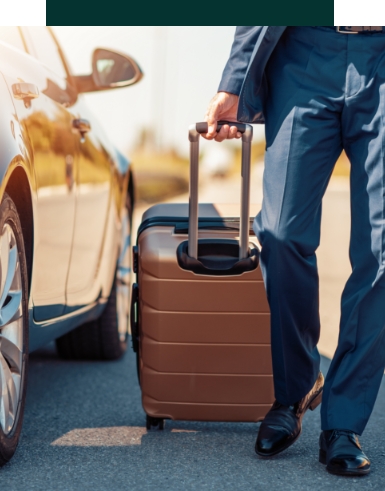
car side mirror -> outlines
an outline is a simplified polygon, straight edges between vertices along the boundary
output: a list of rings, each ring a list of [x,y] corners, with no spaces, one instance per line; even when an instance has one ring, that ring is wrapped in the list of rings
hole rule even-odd
[[[131,86],[141,80],[143,73],[136,61],[127,55],[103,48],[98,48],[94,50],[92,58],[92,73],[88,75],[71,76],[71,79],[76,88],[78,93],[87,93],[121,87]]]
[[[132,85],[138,82],[142,78],[143,74],[138,64],[129,56],[110,50],[102,48],[98,48],[93,52],[92,61],[92,75],[95,85],[99,90],[115,88],[116,87],[123,87]]]

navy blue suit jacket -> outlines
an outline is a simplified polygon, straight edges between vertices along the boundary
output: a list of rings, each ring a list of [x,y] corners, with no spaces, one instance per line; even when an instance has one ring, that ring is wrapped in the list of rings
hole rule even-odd
[[[237,118],[239,121],[253,123],[264,123],[263,110],[263,100],[266,94],[266,81],[264,75],[266,64],[275,46],[286,28],[286,26],[237,26],[235,36],[229,59],[225,67],[219,87],[218,91],[224,91],[239,95],[239,102]]]

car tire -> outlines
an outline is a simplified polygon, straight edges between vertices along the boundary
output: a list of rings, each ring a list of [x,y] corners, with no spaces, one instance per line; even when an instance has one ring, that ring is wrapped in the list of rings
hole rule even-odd
[[[101,316],[96,320],[85,323],[74,330],[62,336],[56,340],[56,345],[59,356],[64,359],[73,360],[115,360],[120,358],[126,350],[127,341],[121,342],[119,335],[117,317],[116,284],[116,277],[106,306]]]
[[[122,240],[121,249],[112,289],[105,308],[99,318],[84,324],[60,337],[56,341],[57,352],[62,359],[75,360],[115,360],[120,358],[127,349],[129,318],[130,269],[131,256],[129,238],[130,240],[132,215],[131,208],[131,201],[128,193],[122,221]],[[122,306],[122,296],[124,296],[123,302],[125,306]]]
[[[19,442],[22,427],[26,396],[28,361],[28,336],[29,332],[28,313],[28,281],[26,257],[22,230],[16,207],[9,195],[5,194],[0,207],[0,267],[2,273],[0,283],[0,310],[1,314],[0,329],[0,466],[4,465],[11,459],[15,452]]]

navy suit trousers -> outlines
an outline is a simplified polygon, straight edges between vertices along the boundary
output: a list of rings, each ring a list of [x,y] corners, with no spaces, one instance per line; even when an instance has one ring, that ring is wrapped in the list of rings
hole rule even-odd
[[[320,357],[317,348],[320,329],[318,272],[315,252],[320,242],[321,203],[336,161],[344,148],[351,163],[351,222],[350,256],[352,271],[342,294],[340,330],[338,345],[326,378],[321,413],[322,429],[347,429],[361,435],[373,408],[385,368],[385,46],[385,34],[340,34],[325,27],[288,27],[278,43],[266,68],[268,93],[264,110],[266,121],[266,151],[263,206],[254,223],[254,229],[262,245],[261,263],[271,310],[272,348],[275,396],[282,404],[291,405],[303,397],[312,387],[318,374]]]

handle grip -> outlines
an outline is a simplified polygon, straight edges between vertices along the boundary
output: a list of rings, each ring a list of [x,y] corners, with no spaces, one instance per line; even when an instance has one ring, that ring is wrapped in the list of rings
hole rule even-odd
[[[218,121],[217,124],[217,132],[221,131],[220,130],[224,125],[235,126],[239,132],[243,134],[246,130],[246,124],[242,123],[234,122],[222,121]],[[208,123],[206,122],[198,122],[200,123],[196,123],[196,131],[200,134],[209,132],[208,131]]]

